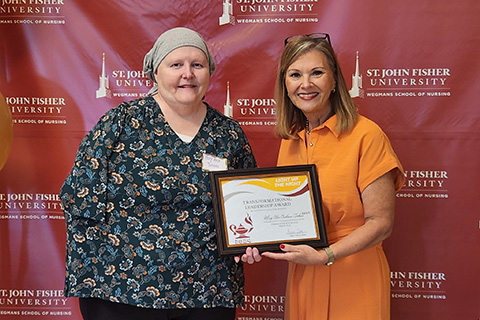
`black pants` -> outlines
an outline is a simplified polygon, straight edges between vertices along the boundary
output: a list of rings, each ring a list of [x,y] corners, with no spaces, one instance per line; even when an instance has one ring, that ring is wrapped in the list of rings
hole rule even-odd
[[[225,308],[221,307],[213,308],[171,309],[160,309],[142,308],[120,303],[116,303],[100,299],[92,298],[79,298],[80,309],[84,320],[218,320],[234,320],[236,308]]]

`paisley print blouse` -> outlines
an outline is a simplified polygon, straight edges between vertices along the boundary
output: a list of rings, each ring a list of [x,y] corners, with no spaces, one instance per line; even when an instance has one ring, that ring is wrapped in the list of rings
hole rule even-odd
[[[60,194],[66,220],[67,230],[65,295],[79,297],[95,297],[116,302],[151,308],[185,308],[234,307],[243,304],[244,281],[242,264],[236,264],[232,258],[223,258],[218,255],[208,172],[202,170],[202,157],[204,153],[226,159],[230,169],[255,167],[256,162],[246,136],[237,122],[223,115],[208,105],[205,119],[198,133],[190,143],[183,142],[169,126],[152,96],[123,103],[107,112],[83,139],[77,153],[72,171],[63,184]]]

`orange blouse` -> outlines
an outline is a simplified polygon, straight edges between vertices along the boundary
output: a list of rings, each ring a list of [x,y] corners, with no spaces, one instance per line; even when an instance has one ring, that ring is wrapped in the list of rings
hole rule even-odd
[[[335,115],[310,133],[308,146],[305,140],[305,131],[299,132],[299,139],[283,140],[281,144],[278,159],[278,166],[306,164],[315,164],[317,169],[322,199],[322,204],[328,239],[330,244],[335,242],[349,234],[364,223],[364,214],[360,193],[372,182],[387,172],[392,171],[397,192],[402,186],[405,179],[402,167],[392,148],[387,136],[375,123],[361,115],[352,131],[340,134],[336,133],[337,116]],[[390,319],[390,278],[388,265],[381,243],[375,246],[338,260],[332,266],[308,266],[290,263],[287,282],[286,305],[285,319],[296,320],[325,320],[330,319],[337,320]]]

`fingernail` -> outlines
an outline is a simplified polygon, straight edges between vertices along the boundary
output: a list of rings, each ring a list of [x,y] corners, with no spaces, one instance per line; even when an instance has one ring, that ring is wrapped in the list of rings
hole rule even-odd
[[[281,244],[280,247],[282,249],[286,248],[285,247],[285,245]]]

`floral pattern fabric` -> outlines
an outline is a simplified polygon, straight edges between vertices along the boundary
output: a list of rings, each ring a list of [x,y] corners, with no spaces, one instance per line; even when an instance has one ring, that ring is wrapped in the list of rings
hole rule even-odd
[[[67,224],[67,246],[65,295],[79,297],[94,297],[137,306],[162,309],[179,308],[235,307],[243,304],[244,281],[242,264],[235,263],[232,257],[222,258],[218,253],[208,172],[202,170],[202,158],[204,153],[228,160],[228,169],[256,167],[256,162],[246,137],[238,123],[207,105],[207,113],[199,132],[189,144],[182,141],[167,123],[156,101],[150,97],[122,103],[105,114],[81,142],[72,171],[63,184],[60,194]]]

